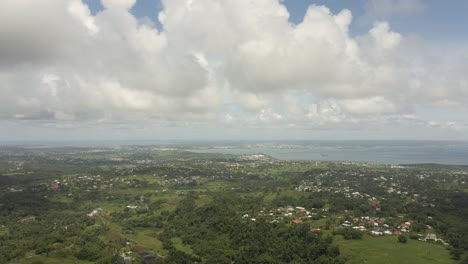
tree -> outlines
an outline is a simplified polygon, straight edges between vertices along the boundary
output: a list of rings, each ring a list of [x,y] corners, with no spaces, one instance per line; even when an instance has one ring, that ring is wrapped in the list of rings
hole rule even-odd
[[[407,237],[403,235],[399,235],[398,238],[398,242],[403,243],[407,243]]]
[[[87,260],[92,261],[97,260],[100,256],[100,251],[97,245],[89,243],[85,245],[75,254],[75,258],[76,257],[81,260]]]
[[[421,223],[414,223],[412,226],[413,231],[416,232],[424,232],[427,228],[427,226],[425,224]]]
[[[456,260],[460,260],[463,253],[463,250],[459,248],[452,248],[450,253],[452,258],[452,259]]]

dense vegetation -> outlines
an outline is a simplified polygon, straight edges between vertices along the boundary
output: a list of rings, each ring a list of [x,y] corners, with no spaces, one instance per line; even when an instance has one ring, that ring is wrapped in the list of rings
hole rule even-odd
[[[35,149],[12,148],[0,149],[0,263],[123,263],[124,259],[139,263],[256,263],[355,263],[346,245],[357,245],[376,238],[371,236],[392,236],[393,240],[382,240],[395,246],[430,245],[441,252],[438,256],[445,258],[442,250],[448,249],[446,261],[468,262],[468,168],[457,166],[393,166],[373,164],[347,164],[328,162],[288,162],[275,160],[263,155],[245,156],[202,154],[140,146],[97,149],[91,148],[69,148]]]

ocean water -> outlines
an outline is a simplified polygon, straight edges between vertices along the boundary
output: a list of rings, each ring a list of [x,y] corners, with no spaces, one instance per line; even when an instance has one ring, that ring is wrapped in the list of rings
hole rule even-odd
[[[0,142],[0,146],[10,146],[15,145],[49,147],[64,147],[68,146],[79,147],[96,147],[133,146],[143,145],[148,146],[160,146],[169,147],[201,153],[248,154],[264,153],[278,159],[287,160],[345,161],[356,162],[368,162],[388,164],[409,164],[432,163],[455,165],[468,165],[468,141],[462,141],[337,141],[296,141],[292,140],[274,141],[200,141],[178,140],[128,140],[126,141],[59,141],[37,142]]]
[[[261,153],[266,154],[278,159],[287,160],[304,160],[366,162],[389,164],[409,164],[432,163],[456,165],[468,165],[468,142],[436,141],[305,141],[301,142],[281,142],[253,143],[226,145],[200,147],[190,151],[209,153],[242,154],[254,154]]]

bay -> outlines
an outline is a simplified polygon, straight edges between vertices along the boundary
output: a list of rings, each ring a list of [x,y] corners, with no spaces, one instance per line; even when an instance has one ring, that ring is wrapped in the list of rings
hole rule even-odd
[[[389,164],[410,164],[433,163],[452,165],[468,165],[468,142],[444,141],[296,141],[251,143],[210,146],[201,146],[190,151],[202,153],[215,153],[234,154],[238,155],[245,154],[256,154],[260,153],[268,155],[278,159],[287,160],[306,160],[329,161],[366,162]]]

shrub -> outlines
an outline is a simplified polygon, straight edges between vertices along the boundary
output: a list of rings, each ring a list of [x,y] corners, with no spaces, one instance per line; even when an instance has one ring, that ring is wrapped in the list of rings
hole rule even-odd
[[[408,240],[406,236],[402,235],[399,235],[398,238],[398,242],[403,243],[407,243],[407,239]]]

